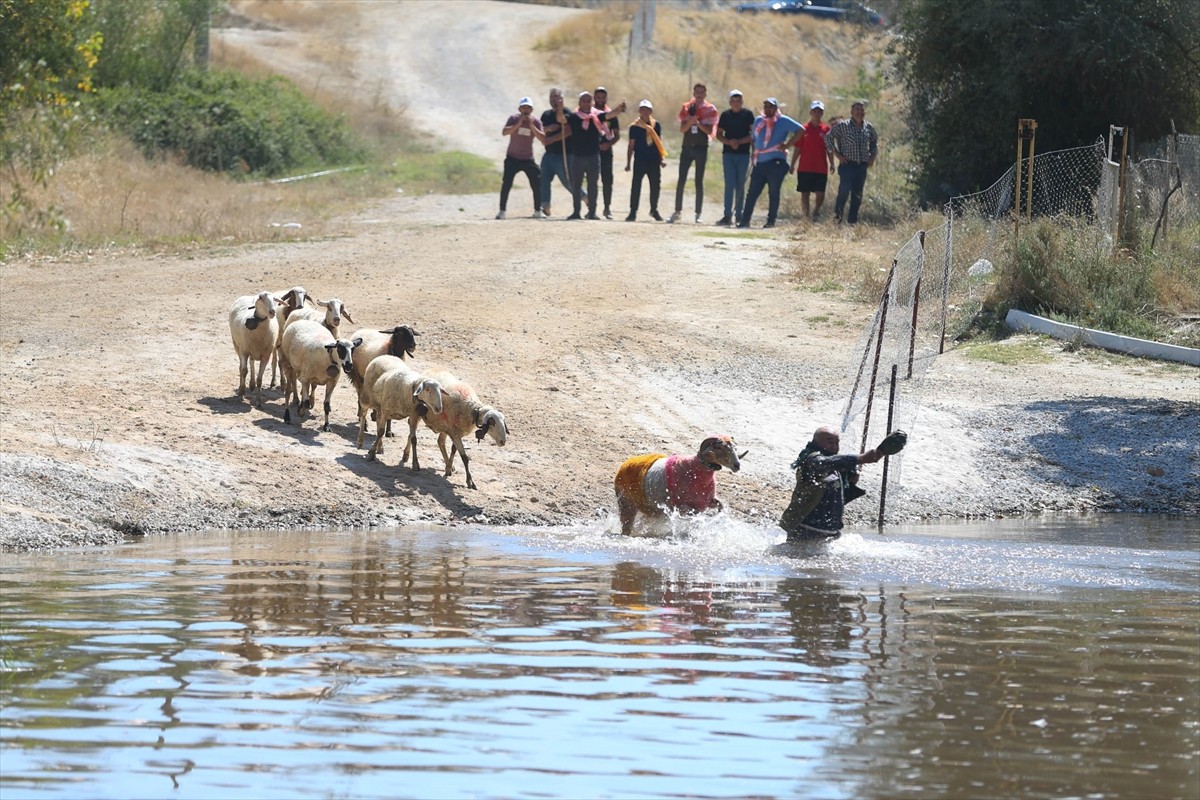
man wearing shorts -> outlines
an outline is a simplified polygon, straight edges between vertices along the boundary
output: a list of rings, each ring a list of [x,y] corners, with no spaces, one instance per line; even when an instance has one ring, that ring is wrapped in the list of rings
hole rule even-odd
[[[826,137],[831,127],[823,122],[824,103],[815,99],[810,106],[810,120],[804,125],[802,133],[796,140],[790,169],[797,174],[797,191],[801,193],[802,210],[805,218],[816,222],[825,197],[828,175],[834,171],[834,154],[827,150]],[[810,195],[814,196],[810,214]]]

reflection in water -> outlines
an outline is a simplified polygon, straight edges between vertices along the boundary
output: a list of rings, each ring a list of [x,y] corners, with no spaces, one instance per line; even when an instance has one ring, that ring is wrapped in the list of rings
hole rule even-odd
[[[684,540],[631,542],[588,531],[548,538],[477,531],[231,534],[156,540],[100,552],[7,556],[1,569],[4,673],[0,694],[0,783],[5,799],[20,796],[472,796],[1043,797],[1047,796],[1176,797],[1200,794],[1200,664],[1197,538],[1169,526],[1154,536],[1025,532],[974,543],[968,529],[952,540],[926,529],[885,541],[855,539],[800,558],[779,555],[741,529]],[[1039,547],[1061,552],[1054,563],[1019,569]]]

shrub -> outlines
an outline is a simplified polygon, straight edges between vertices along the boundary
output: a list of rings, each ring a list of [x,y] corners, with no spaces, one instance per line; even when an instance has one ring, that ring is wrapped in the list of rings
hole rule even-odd
[[[317,108],[290,82],[282,78],[252,79],[230,72],[192,72],[187,73],[167,90],[154,93],[127,87],[104,89],[97,93],[98,106],[111,125],[129,136],[150,159],[168,153],[177,155],[188,165],[207,170],[272,176],[303,168],[355,163],[365,157],[364,147],[353,136],[342,118],[335,118]]]
[[[1155,315],[1158,303],[1155,287],[1155,263],[1125,251],[1110,256],[1107,243],[1086,224],[1062,218],[1038,219],[1023,230],[1020,238],[1000,265],[1000,271],[990,302],[992,306],[1017,307],[1034,313],[1062,318],[1074,324],[1140,337],[1155,338]]]

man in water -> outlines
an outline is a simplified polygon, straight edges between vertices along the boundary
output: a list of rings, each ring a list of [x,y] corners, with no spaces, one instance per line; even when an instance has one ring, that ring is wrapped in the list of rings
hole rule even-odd
[[[860,454],[838,455],[840,444],[840,433],[832,427],[820,427],[791,466],[795,471],[796,483],[789,505],[778,522],[787,534],[788,541],[809,541],[837,538],[842,530],[845,503],[866,493],[857,487],[859,465],[877,462],[886,455],[894,454],[900,448],[882,449],[894,437],[904,437],[902,432],[890,435],[879,447]]]

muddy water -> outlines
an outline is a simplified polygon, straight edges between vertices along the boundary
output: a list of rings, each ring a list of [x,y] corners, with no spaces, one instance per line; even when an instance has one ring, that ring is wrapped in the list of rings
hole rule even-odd
[[[669,538],[622,539],[593,526],[551,531],[411,530],[341,533],[230,533],[145,540],[112,549],[4,556],[0,568],[4,667],[0,719],[0,794],[4,797],[713,797],[932,798],[1088,796],[1111,798],[1200,796],[1200,539],[1195,520],[1124,518],[910,528],[848,535],[827,548],[781,551],[770,532],[718,517]]]

